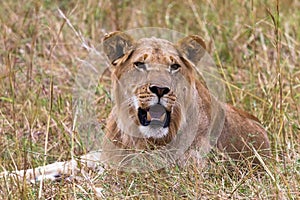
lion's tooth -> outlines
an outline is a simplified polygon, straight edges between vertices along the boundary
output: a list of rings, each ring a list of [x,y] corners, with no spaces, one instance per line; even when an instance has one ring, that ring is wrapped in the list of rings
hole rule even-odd
[[[166,117],[166,113],[165,113],[160,117],[160,121],[164,122],[162,121],[164,121]]]
[[[152,118],[151,117],[150,112],[147,112],[147,120],[150,121],[151,121]]]

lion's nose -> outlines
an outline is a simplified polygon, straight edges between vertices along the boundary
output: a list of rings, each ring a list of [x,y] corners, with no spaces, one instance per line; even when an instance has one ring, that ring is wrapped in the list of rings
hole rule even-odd
[[[166,87],[150,86],[149,88],[151,92],[152,92],[158,96],[160,98],[164,95],[170,92],[170,89],[167,87]]]

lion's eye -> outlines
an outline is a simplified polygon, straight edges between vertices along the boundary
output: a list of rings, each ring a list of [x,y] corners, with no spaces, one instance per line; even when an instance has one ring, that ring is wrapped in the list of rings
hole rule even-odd
[[[146,64],[143,62],[134,62],[134,66],[138,69],[142,70],[146,70]]]
[[[170,70],[173,71],[177,71],[181,66],[180,65],[175,63],[175,64],[170,65]]]

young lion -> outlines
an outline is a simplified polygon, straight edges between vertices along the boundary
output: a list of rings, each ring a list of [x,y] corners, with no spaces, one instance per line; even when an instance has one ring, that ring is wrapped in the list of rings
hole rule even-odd
[[[266,132],[255,117],[228,104],[220,102],[210,93],[209,88],[199,77],[196,66],[205,54],[205,42],[198,36],[194,35],[184,38],[175,44],[163,39],[153,38],[145,38],[135,41],[126,33],[115,32],[106,36],[103,43],[104,50],[111,64],[111,78],[115,104],[107,120],[107,125],[105,131],[105,138],[101,152],[87,154],[76,160],[55,163],[34,169],[18,171],[12,173],[22,176],[29,180],[35,180],[45,178],[55,179],[63,175],[74,174],[86,167],[96,170],[98,162],[114,166],[121,170],[143,170],[158,169],[173,161],[183,165],[190,159],[195,159],[199,161],[199,154],[207,153],[213,145],[225,152],[233,159],[251,159],[255,162],[259,162],[255,157],[258,153],[263,156],[268,156],[270,145]]]

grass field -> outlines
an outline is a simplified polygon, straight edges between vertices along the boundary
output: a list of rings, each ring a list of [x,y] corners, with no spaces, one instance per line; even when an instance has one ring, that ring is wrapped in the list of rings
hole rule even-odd
[[[192,165],[183,170],[172,166],[161,173],[153,172],[145,174],[118,174],[109,170],[99,177],[91,172],[89,181],[68,181],[28,184],[24,180],[0,179],[0,199],[94,199],[99,198],[116,199],[292,199],[300,199],[300,10],[299,0],[278,1],[272,0],[256,0],[244,1],[240,0],[222,1],[213,0],[201,1],[192,0],[182,1],[161,0],[147,1],[103,1],[99,0],[69,1],[5,0],[0,3],[0,171],[31,168],[56,161],[68,160],[73,155],[81,155],[85,150],[71,139],[77,137],[72,108],[74,78],[82,60],[88,55],[88,46],[97,46],[105,33],[117,30],[125,30],[143,27],[160,27],[172,29],[185,34],[199,34],[206,40],[209,51],[219,68],[224,70],[223,78],[226,83],[227,101],[238,107],[251,112],[260,119],[267,131],[272,144],[273,159],[262,172],[255,173],[256,169],[251,167],[242,168],[237,164],[233,164],[233,168],[226,168],[223,159],[213,157],[206,168],[201,170]],[[98,95],[97,111],[101,125],[108,114],[111,106],[110,95],[101,90]]]

